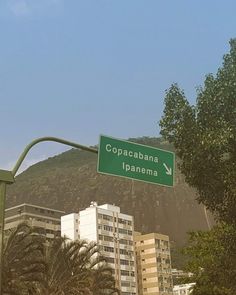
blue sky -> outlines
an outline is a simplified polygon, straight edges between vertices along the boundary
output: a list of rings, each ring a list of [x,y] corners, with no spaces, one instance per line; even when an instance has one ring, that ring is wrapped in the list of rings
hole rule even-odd
[[[10,169],[25,146],[32,140],[38,137],[52,135],[87,145],[97,144],[100,134],[121,138],[159,135],[158,122],[162,114],[165,90],[174,82],[178,82],[185,91],[191,103],[195,103],[195,88],[202,84],[207,73],[215,73],[222,62],[222,56],[229,51],[228,40],[236,36],[236,2],[232,0],[200,0],[196,1],[184,0],[82,0],[0,0],[0,132],[1,136],[0,147],[0,169]],[[25,162],[25,166],[63,151],[66,147],[53,143],[42,143],[33,149]]]

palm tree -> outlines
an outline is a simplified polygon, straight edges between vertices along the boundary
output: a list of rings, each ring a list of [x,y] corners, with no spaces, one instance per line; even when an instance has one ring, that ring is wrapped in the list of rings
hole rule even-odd
[[[115,282],[112,276],[110,268],[105,263],[104,259],[99,252],[98,246],[94,243],[89,243],[83,240],[71,241],[64,237],[60,237],[55,239],[47,245],[46,254],[46,265],[45,282],[42,290],[42,294],[49,295],[100,295],[104,294],[108,295],[119,291],[115,287]]]
[[[93,293],[91,294],[98,295],[110,294],[108,295],[114,294],[118,294],[120,293],[118,289],[116,288],[115,287],[115,280],[113,276],[112,275],[112,270],[110,266],[109,266],[104,262],[94,269],[93,276],[93,280],[92,287]]]
[[[113,277],[111,268],[106,264],[105,259],[100,253],[98,246],[94,242],[89,243],[83,240],[71,241],[64,237],[59,237],[49,242],[45,242],[45,238],[37,233],[37,230],[31,227],[26,223],[21,223],[6,236],[4,241],[3,260],[3,294],[6,295],[99,295],[106,295],[119,294],[119,292],[115,287],[115,281]]]
[[[20,223],[16,228],[12,230],[6,235],[4,240],[3,257],[3,294],[19,295],[28,294],[37,294],[38,285],[42,282],[43,276],[44,271],[45,273],[45,266],[43,254],[44,251],[43,246],[43,240],[41,236],[35,233],[34,229],[25,223]]]

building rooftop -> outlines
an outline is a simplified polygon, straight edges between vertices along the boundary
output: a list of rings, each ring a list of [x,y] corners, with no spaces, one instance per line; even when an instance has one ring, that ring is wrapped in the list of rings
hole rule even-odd
[[[36,207],[40,209],[48,210],[52,210],[52,211],[65,214],[65,211],[63,211],[51,208],[39,206],[37,205],[25,203],[24,203],[11,207],[5,209],[5,212],[15,209],[19,208],[23,206]]]

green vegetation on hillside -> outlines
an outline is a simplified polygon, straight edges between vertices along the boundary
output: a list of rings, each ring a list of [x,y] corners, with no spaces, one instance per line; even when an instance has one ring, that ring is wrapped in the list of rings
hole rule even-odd
[[[66,211],[67,213],[76,212],[90,205],[90,201],[96,201],[100,204],[106,203],[115,204],[121,207],[122,212],[133,215],[135,219],[135,229],[144,233],[153,232],[159,232],[169,235],[171,240],[178,245],[182,245],[186,239],[186,232],[190,230],[199,229],[208,229],[204,210],[202,206],[199,206],[195,200],[195,192],[184,182],[184,178],[177,169],[175,179],[175,187],[171,188],[144,183],[122,178],[103,175],[96,173],[97,159],[97,155],[83,151],[72,149],[68,151],[34,165],[21,174],[16,179],[16,183],[9,187],[7,199],[7,205],[8,207],[25,202]],[[174,148],[161,138],[140,137],[142,138],[130,139],[139,143],[153,146],[169,150]]]

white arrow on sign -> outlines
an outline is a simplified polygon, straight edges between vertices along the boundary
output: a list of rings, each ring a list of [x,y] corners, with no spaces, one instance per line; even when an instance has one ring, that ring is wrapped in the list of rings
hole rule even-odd
[[[168,167],[164,162],[163,165],[164,166],[166,170],[166,174],[168,175],[172,175],[172,169]]]

